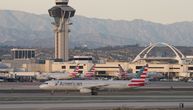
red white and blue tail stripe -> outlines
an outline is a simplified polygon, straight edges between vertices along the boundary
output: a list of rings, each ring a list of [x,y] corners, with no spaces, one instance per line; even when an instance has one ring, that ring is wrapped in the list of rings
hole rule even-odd
[[[75,67],[74,71],[69,73],[69,76],[72,78],[74,78],[78,76],[79,74],[79,64]]]
[[[147,65],[143,67],[142,66],[142,71],[140,71],[139,76],[141,77],[137,78],[134,78],[132,79],[130,84],[128,84],[128,86],[135,87],[145,86],[147,76],[148,70],[148,65]]]
[[[75,68],[74,72],[79,72],[79,63]]]
[[[86,72],[85,77],[93,77],[95,75],[96,69],[95,68],[96,64],[94,64],[93,67],[92,66],[89,72]]]

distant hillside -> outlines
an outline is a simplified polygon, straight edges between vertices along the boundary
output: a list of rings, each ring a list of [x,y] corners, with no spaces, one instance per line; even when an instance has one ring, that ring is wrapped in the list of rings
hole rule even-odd
[[[106,46],[127,45],[137,44],[144,45],[148,44],[151,42],[166,42],[174,45],[183,46],[193,46],[193,22],[181,22],[167,25],[150,22],[141,20],[125,21],[107,20],[101,19],[89,18],[81,16],[77,16],[72,19],[73,25],[71,26],[70,45],[71,47],[83,45],[88,45],[89,48],[93,48]],[[0,45],[18,46],[33,47],[54,47],[54,40],[51,23],[52,19],[47,15],[37,15],[29,13],[17,11],[13,11],[1,10],[0,13]]]

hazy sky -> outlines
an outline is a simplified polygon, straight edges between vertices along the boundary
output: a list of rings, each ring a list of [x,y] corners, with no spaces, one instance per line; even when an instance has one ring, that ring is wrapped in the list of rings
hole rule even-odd
[[[70,5],[76,9],[78,15],[83,15],[88,17],[103,18],[107,19],[124,20],[142,19],[156,22],[165,23],[170,23],[182,21],[193,21],[193,0],[70,0]],[[2,10],[6,9],[11,10],[19,10],[40,14],[46,14],[48,9],[55,5],[55,0],[1,0],[0,5],[0,9]]]

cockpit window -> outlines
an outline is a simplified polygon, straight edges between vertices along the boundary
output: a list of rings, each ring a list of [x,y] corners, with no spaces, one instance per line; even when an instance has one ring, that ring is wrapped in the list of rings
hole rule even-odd
[[[49,84],[47,83],[43,83],[47,85]]]

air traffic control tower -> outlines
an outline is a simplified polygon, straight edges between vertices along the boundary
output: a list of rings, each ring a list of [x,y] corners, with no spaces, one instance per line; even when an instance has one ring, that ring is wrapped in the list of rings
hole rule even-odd
[[[50,16],[54,18],[55,22],[51,23],[54,25],[55,39],[55,59],[62,61],[68,61],[69,57],[69,45],[68,47],[69,39],[69,34],[70,30],[69,29],[69,25],[71,24],[73,24],[69,22],[70,18],[74,16],[75,14],[75,9],[69,6],[68,5],[69,0],[56,0],[56,6],[55,6],[48,10]]]

